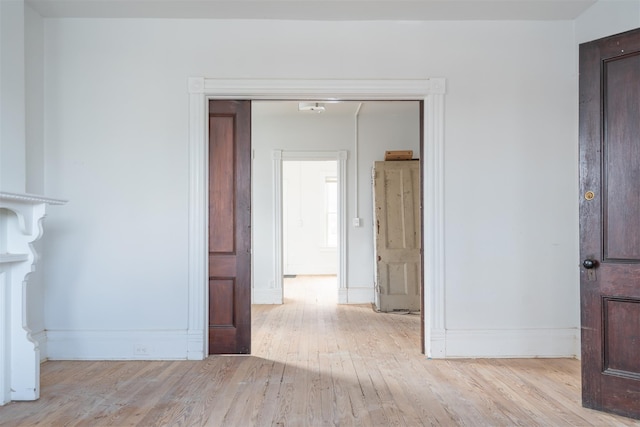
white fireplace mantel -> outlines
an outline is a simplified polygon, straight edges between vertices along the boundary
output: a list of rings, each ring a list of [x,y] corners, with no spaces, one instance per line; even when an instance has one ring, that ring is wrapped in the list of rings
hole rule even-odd
[[[43,222],[47,205],[62,205],[67,201],[28,194],[0,192],[0,378],[0,406],[12,400],[36,400],[39,396],[40,356],[37,342],[33,339],[26,321],[27,315],[26,285],[29,274],[34,271],[38,256],[32,244],[41,237],[43,232]]]

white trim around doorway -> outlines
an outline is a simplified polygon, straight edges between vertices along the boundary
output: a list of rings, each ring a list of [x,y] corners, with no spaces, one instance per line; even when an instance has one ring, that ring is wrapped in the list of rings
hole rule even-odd
[[[424,217],[424,240],[423,244],[424,272],[424,333],[425,353],[427,357],[440,358],[445,357],[445,351],[444,210],[444,98],[447,82],[442,78],[414,80],[345,80],[211,79],[193,77],[188,79],[189,101],[189,226],[188,260],[189,278],[187,358],[195,360],[204,359],[208,353],[207,314],[208,295],[207,234],[208,199],[207,184],[208,169],[207,118],[207,100],[212,99],[290,100],[424,100],[424,131],[422,164],[424,188],[423,213]]]

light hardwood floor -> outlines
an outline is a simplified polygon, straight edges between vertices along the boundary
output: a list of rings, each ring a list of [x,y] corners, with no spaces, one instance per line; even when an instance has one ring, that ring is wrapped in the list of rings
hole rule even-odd
[[[13,402],[0,408],[0,425],[5,426],[206,426],[459,426],[640,426],[640,422],[581,408],[580,403],[580,364],[577,360],[564,359],[428,360],[419,353],[419,315],[376,314],[369,305],[341,306],[335,304],[335,292],[327,293],[322,280],[311,278],[295,285],[287,282],[284,306],[253,306],[253,355],[211,357],[203,361],[50,361],[42,365],[41,399],[34,402]]]

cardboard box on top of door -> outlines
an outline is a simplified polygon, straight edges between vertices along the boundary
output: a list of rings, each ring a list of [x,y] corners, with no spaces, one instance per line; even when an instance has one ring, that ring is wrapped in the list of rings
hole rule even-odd
[[[385,161],[392,160],[411,160],[413,156],[413,151],[411,150],[397,150],[393,151],[385,151]]]

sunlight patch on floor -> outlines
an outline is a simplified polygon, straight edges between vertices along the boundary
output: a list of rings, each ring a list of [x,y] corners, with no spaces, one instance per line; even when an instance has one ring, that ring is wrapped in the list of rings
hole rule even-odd
[[[299,275],[295,277],[285,277],[283,286],[284,288],[284,296],[285,304],[290,303],[294,301],[299,302],[311,303],[319,305],[336,305],[338,300],[337,280],[337,276],[329,275]]]

